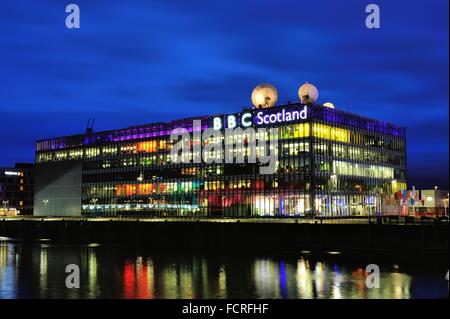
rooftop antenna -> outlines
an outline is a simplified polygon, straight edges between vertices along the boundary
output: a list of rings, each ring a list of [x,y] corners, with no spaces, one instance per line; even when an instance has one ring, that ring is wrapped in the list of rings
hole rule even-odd
[[[91,134],[93,131],[93,129],[95,118],[90,119],[89,117],[86,128],[86,132],[87,134]]]
[[[291,102],[287,94],[283,94],[283,104],[290,105],[291,103]]]

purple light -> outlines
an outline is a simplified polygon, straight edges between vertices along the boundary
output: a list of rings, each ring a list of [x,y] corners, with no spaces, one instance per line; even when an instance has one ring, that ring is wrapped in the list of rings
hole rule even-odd
[[[184,126],[191,133],[199,130],[192,127],[193,124],[191,119],[186,119],[163,124],[151,125],[146,126],[114,131],[95,133],[88,136],[82,135],[78,135],[46,140],[38,141],[37,148],[39,151],[44,150],[53,150],[84,145],[101,144],[115,142],[146,139],[154,137],[158,137],[169,136],[174,128]],[[323,107],[319,105],[308,105],[308,118],[316,119],[331,123],[338,124],[343,126],[359,128],[372,132],[405,138],[405,128],[384,122],[362,117],[354,114],[334,109]],[[204,123],[201,127],[201,131],[208,129],[212,124],[213,116],[199,118]],[[305,106],[302,104],[293,104],[282,107],[286,112],[299,110]],[[273,114],[279,112],[282,108],[278,107],[272,109],[264,110],[262,114]],[[254,125],[258,117],[253,116]]]

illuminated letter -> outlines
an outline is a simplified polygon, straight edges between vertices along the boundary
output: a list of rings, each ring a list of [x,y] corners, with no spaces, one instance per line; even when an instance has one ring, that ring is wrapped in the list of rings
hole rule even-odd
[[[291,117],[291,112],[287,112],[286,115],[286,121],[291,121],[292,120]]]
[[[301,112],[300,110],[300,119],[304,119],[303,120],[307,118],[307,108],[306,104]]]
[[[244,113],[241,118],[241,120],[242,126],[246,127],[250,127],[252,124],[251,119],[250,121],[251,117],[251,113]]]
[[[277,114],[277,121],[279,122],[283,122],[284,120],[284,110],[283,108],[283,113],[279,112]]]
[[[260,125],[264,123],[264,120],[262,116],[263,114],[263,112],[259,112],[257,113],[257,117],[258,121],[257,119],[257,124]]]
[[[222,119],[219,117],[215,117],[213,120],[213,128],[214,130],[218,130],[222,129]]]
[[[228,115],[227,118],[227,127],[231,129],[235,128],[236,126],[236,119],[234,115]]]

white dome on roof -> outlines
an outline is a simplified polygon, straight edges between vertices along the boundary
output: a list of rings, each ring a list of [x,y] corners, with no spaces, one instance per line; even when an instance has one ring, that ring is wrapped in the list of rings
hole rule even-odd
[[[298,93],[299,97],[302,103],[314,103],[318,98],[318,92],[317,88],[313,85],[306,82],[299,88]]]
[[[278,96],[278,94],[276,88],[272,85],[268,83],[263,83],[255,87],[253,91],[251,96],[252,102],[255,108],[266,108],[274,106],[277,100]]]
[[[324,105],[322,106],[332,108],[334,109],[335,108],[333,103],[329,102],[326,102],[322,104]]]

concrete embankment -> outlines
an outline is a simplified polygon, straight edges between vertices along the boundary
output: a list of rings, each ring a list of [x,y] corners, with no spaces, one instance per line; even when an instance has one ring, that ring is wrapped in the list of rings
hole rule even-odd
[[[223,250],[243,250],[285,252],[303,250],[373,251],[400,252],[433,252],[448,253],[449,223],[404,225],[396,224],[337,224],[303,223],[254,223],[242,222],[168,221],[148,222],[136,220],[104,220],[100,221],[84,220],[27,220],[13,219],[11,220],[0,220],[0,236],[32,241],[38,239],[50,239],[57,242],[68,243],[100,243],[140,245],[157,249],[193,249],[218,251]]]

